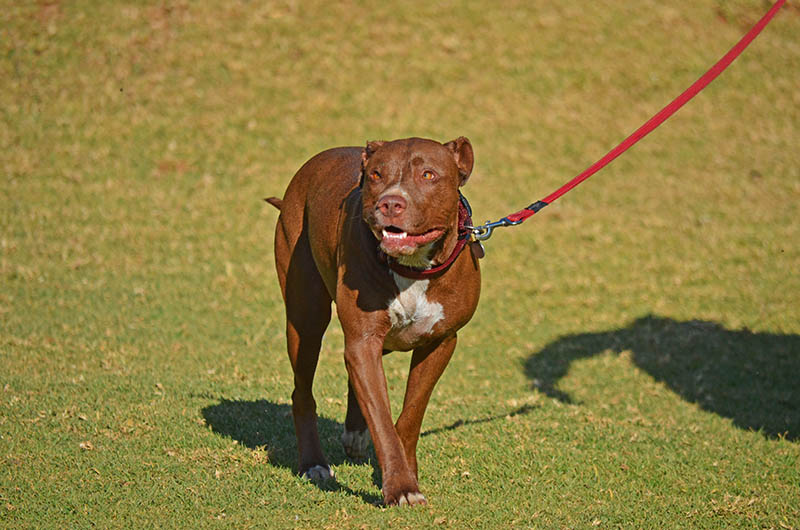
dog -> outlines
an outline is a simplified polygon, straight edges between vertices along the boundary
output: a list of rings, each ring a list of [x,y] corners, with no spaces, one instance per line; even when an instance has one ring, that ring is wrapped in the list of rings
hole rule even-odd
[[[331,302],[335,302],[345,341],[344,359],[348,376],[348,401],[342,443],[349,458],[364,458],[371,437],[381,470],[384,505],[411,505],[428,503],[419,488],[416,448],[423,416],[434,387],[453,354],[458,332],[471,318],[479,301],[481,244],[469,240],[469,207],[460,191],[472,172],[475,157],[469,140],[460,137],[445,144],[422,138],[367,142],[366,147],[342,147],[324,151],[307,161],[291,180],[283,198],[264,199],[280,210],[274,239],[277,274],[285,304],[287,347],[294,374],[292,407],[299,457],[299,474],[312,480],[325,480],[334,477],[320,444],[312,385],[323,335],[331,319]],[[382,359],[384,353],[413,350],[402,412],[393,424]]]

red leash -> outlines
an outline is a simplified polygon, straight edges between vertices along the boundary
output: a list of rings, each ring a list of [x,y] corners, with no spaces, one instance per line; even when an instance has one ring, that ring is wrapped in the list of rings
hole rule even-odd
[[[702,76],[686,90],[602,158],[551,194],[521,210],[511,214],[495,222],[472,228],[474,238],[478,240],[485,240],[490,237],[494,228],[502,226],[511,226],[519,224],[543,208],[571,190],[611,162],[660,125],[679,110],[684,105],[722,73],[760,33],[776,14],[784,4],[786,0],[778,0],[756,25],[724,56]]]

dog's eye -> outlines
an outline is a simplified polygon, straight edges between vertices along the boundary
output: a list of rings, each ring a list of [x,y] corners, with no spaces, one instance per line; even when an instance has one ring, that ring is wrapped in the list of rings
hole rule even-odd
[[[422,174],[422,178],[425,180],[432,180],[437,176],[434,172],[429,170],[425,170]]]
[[[382,177],[379,172],[375,171],[373,171],[370,175],[370,179],[375,182],[380,181]]]

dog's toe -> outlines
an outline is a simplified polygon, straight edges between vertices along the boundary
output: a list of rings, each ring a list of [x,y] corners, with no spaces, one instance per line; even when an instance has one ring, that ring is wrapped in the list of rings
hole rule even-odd
[[[329,480],[335,477],[335,472],[327,466],[320,465],[316,465],[303,473],[302,476],[305,480],[306,479],[313,481],[322,481]]]
[[[366,429],[362,431],[352,431],[344,430],[341,438],[341,442],[346,453],[349,458],[357,460],[365,459],[367,456],[367,451],[370,441],[371,441],[369,431]]]
[[[410,492],[400,496],[397,503],[398,506],[411,506],[419,504],[423,505],[428,503],[423,494],[416,492]]]

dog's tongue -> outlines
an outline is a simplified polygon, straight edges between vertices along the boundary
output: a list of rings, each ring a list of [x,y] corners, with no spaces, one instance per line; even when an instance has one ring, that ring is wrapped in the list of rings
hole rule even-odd
[[[411,235],[405,232],[395,232],[384,229],[382,231],[381,246],[386,254],[398,254],[407,253],[415,250],[419,247],[434,241],[443,234],[441,230],[431,230],[419,235]]]

